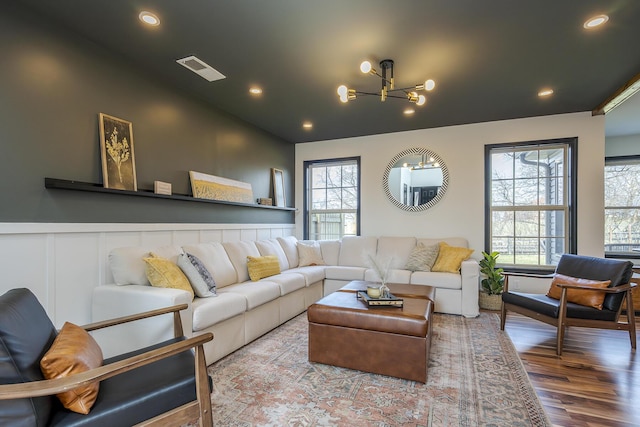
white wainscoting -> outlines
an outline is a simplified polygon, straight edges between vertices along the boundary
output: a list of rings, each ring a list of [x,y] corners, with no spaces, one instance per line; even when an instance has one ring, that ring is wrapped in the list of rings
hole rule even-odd
[[[97,286],[114,282],[108,267],[108,255],[112,248],[145,245],[156,246],[189,244],[214,241],[223,242],[242,240],[258,240],[295,235],[295,224],[136,224],[0,223],[0,295],[17,286],[31,289],[45,308],[57,328],[67,321],[78,324],[90,323],[92,290]]]

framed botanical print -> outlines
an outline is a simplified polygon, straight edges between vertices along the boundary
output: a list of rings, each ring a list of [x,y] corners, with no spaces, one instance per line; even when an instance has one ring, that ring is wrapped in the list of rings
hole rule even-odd
[[[286,207],[286,202],[284,186],[284,178],[283,171],[279,169],[272,168],[272,178],[274,198],[275,206],[282,207]]]
[[[102,162],[103,186],[108,188],[124,190],[137,191],[137,184],[135,166],[134,149],[132,129],[132,123],[100,112],[99,116],[100,138],[101,158]]]

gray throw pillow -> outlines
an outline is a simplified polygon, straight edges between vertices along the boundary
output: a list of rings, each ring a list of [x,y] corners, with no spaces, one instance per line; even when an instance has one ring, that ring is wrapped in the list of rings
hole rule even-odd
[[[179,255],[177,264],[188,279],[195,293],[199,297],[208,297],[217,296],[216,289],[216,285],[215,281],[200,259],[191,254],[185,253]]]
[[[436,261],[439,251],[439,246],[438,244],[427,246],[420,242],[417,246],[415,246],[410,254],[407,262],[404,268],[411,271],[430,271]]]

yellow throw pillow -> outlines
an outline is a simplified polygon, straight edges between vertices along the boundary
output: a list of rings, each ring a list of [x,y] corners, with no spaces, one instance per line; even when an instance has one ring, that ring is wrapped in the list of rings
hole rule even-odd
[[[445,272],[458,273],[460,269],[462,261],[468,259],[474,250],[468,248],[451,246],[444,242],[439,242],[439,252],[435,263],[431,269],[432,272]]]
[[[567,276],[560,274],[556,274],[553,280],[550,288],[547,294],[548,297],[559,300],[561,296],[562,289],[558,285],[558,283],[565,284],[584,286],[592,288],[608,288],[611,282],[610,280],[602,281],[578,278]],[[602,310],[604,300],[606,293],[602,292],[578,289],[567,289],[567,301],[569,302]]]
[[[152,286],[164,288],[171,288],[184,290],[190,293],[192,300],[194,297],[194,292],[189,281],[180,268],[170,260],[156,256],[152,252],[150,257],[143,258],[146,264],[146,274],[148,279]]]
[[[280,264],[277,256],[273,255],[267,255],[269,256],[257,257],[247,256],[247,266],[249,275],[252,281],[257,281],[263,278],[279,274],[280,272]]]
[[[95,340],[82,328],[66,321],[49,349],[40,361],[40,366],[45,379],[54,379],[66,377],[81,373],[100,367],[103,362],[103,354]],[[66,409],[82,414],[88,414],[98,395],[100,383],[97,381],[56,395]]]

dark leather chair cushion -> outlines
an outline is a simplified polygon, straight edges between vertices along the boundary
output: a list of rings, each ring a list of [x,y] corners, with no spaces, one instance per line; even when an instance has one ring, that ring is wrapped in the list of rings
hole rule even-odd
[[[194,400],[196,396],[194,357],[192,351],[186,351],[173,356],[102,381],[96,402],[88,415],[79,414],[65,409],[60,405],[54,412],[50,426],[80,426],[103,427],[131,426]],[[105,365],[153,349],[184,339],[176,338],[156,345],[105,360]]]
[[[556,273],[579,278],[598,280],[611,280],[611,287],[617,286],[629,283],[633,272],[632,270],[633,264],[627,261],[590,257],[586,256],[569,254],[563,254],[556,268]],[[609,310],[617,312],[623,299],[624,293],[618,294],[608,294],[605,298],[603,305],[603,309]],[[575,317],[572,314],[568,317]]]
[[[560,301],[549,297],[543,294],[535,294],[515,292],[510,291],[502,294],[502,298],[503,302],[526,308],[538,313],[554,318],[558,318],[559,312]],[[597,320],[614,321],[616,317],[616,312],[605,309],[601,310],[572,303],[567,303],[567,317],[574,318]]]
[[[0,296],[0,383],[9,384],[44,380],[39,363],[41,358],[49,348],[57,335],[57,331],[44,310],[33,293],[27,289],[13,289]],[[36,398],[28,399],[4,400],[0,401],[0,425],[21,426],[47,425],[53,406],[57,400],[54,395]]]

